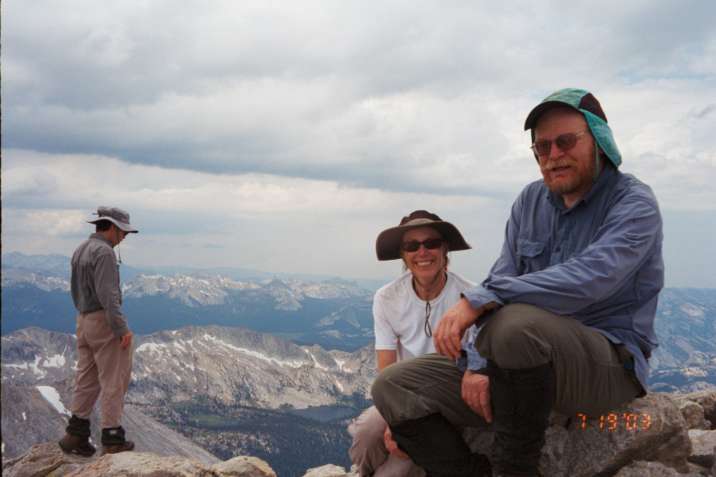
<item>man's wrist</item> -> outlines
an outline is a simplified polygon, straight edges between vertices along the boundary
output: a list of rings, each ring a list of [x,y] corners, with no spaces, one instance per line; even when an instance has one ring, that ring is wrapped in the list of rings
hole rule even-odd
[[[461,301],[463,301],[465,306],[471,311],[471,315],[474,316],[474,320],[476,320],[486,312],[494,309],[499,307],[500,303],[493,301],[488,302],[483,304],[479,306],[475,306],[465,294],[461,294]]]
[[[482,367],[482,368],[475,370],[467,370],[472,374],[478,374],[490,377],[493,373],[494,374],[492,369],[487,367]]]
[[[469,321],[467,322],[468,326],[474,324],[480,316],[482,314],[482,310],[479,308],[475,308],[463,294],[461,300],[463,307],[464,311],[466,311],[466,318],[469,318]]]
[[[465,298],[469,303],[473,309],[481,309],[480,313],[484,313],[496,307],[502,306],[504,304],[497,295],[481,286],[478,286],[473,288],[465,290],[461,293],[461,298]]]

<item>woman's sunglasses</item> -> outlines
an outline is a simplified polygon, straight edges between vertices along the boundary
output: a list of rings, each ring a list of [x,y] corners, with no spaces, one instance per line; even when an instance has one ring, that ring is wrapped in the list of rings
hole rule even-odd
[[[540,140],[533,143],[531,147],[535,154],[541,157],[548,156],[551,150],[553,141],[559,150],[565,152],[574,148],[579,138],[588,132],[586,131],[576,133],[567,133],[559,135],[553,140]]]
[[[444,242],[444,240],[440,238],[433,238],[422,241],[418,241],[414,240],[401,243],[401,249],[406,252],[414,252],[418,251],[421,245],[428,249],[432,250],[441,247]]]

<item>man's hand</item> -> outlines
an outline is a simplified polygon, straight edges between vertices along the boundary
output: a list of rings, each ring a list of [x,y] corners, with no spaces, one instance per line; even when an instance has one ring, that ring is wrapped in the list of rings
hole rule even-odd
[[[127,348],[131,345],[133,334],[130,330],[129,332],[120,338],[120,345],[122,349],[126,349]]]
[[[485,419],[488,423],[492,423],[492,415],[490,399],[489,384],[489,377],[484,375],[475,373],[468,370],[465,373],[462,380],[461,393],[462,398],[473,411]]]
[[[433,337],[435,347],[438,353],[456,360],[460,355],[462,337],[469,326],[473,324],[482,313],[482,309],[477,310],[472,307],[466,298],[462,298],[459,302],[448,310],[444,315],[438,325]]]
[[[392,433],[389,426],[386,427],[384,434],[384,442],[385,446],[389,453],[393,455],[402,459],[410,459],[410,457],[398,447],[398,445],[392,437]]]

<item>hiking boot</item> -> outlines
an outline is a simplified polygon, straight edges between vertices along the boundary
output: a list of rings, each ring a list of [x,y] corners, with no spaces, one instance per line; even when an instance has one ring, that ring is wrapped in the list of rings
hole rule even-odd
[[[490,381],[491,404],[493,408],[493,427],[495,436],[492,449],[493,465],[497,476],[538,476],[538,466],[550,414],[555,398],[555,377],[550,363],[533,368],[518,370],[499,369],[494,363],[488,362]]]
[[[102,449],[102,455],[109,454],[113,454],[127,451],[131,451],[135,448],[134,442],[130,441],[126,441],[122,444],[117,444],[107,445],[103,444]]]
[[[102,454],[111,454],[134,450],[134,442],[125,440],[125,430],[120,426],[113,428],[104,428],[102,431]]]
[[[93,455],[96,450],[94,446],[88,442],[91,434],[90,429],[90,421],[73,415],[69,419],[66,429],[66,435],[59,441],[59,445],[65,453],[88,457]]]
[[[405,422],[391,427],[393,437],[401,449],[409,455],[415,464],[423,468],[428,477],[489,477],[493,474],[490,463],[485,456],[477,453],[472,453],[463,439],[461,432],[447,421],[441,414],[434,414]]]
[[[72,454],[84,457],[91,457],[96,452],[96,448],[90,443],[88,437],[81,437],[70,434],[66,434],[59,442],[59,445],[63,451],[68,454]]]

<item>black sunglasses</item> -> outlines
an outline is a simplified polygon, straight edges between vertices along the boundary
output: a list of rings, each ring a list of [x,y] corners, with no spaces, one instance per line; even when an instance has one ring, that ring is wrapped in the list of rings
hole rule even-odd
[[[574,148],[579,138],[588,132],[586,131],[576,133],[567,133],[559,135],[553,140],[540,140],[533,143],[531,148],[538,156],[543,157],[548,156],[551,150],[553,141],[559,150],[564,152]]]
[[[418,251],[421,245],[428,249],[432,250],[441,247],[444,242],[443,238],[433,238],[420,241],[414,240],[401,243],[401,249],[406,252],[414,252]]]

